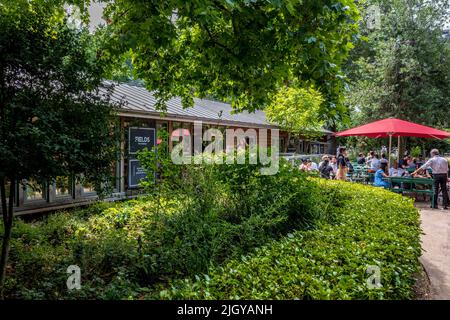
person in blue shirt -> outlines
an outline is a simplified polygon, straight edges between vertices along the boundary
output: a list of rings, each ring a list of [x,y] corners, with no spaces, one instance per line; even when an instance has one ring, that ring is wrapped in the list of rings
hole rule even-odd
[[[389,188],[390,185],[388,181],[383,180],[383,178],[390,177],[385,173],[386,171],[387,163],[382,162],[380,165],[380,168],[376,171],[374,179],[374,186],[380,187]]]

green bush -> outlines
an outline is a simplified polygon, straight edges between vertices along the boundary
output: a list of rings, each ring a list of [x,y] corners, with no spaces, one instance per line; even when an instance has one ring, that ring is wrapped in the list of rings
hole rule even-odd
[[[416,146],[411,149],[411,156],[415,158],[419,157],[420,155],[421,157],[422,152],[420,147],[418,146]]]
[[[283,239],[258,248],[253,253],[231,261],[223,266],[212,268],[208,275],[196,276],[194,280],[173,281],[171,288],[161,291],[159,296],[149,296],[149,298],[194,299],[401,299],[410,298],[414,282],[413,275],[418,269],[418,258],[421,254],[419,216],[410,199],[380,189],[341,182],[329,182],[319,181],[322,188],[333,191],[334,197],[332,204],[336,219],[332,223],[324,222],[316,230],[296,231],[289,234]],[[371,289],[366,285],[368,266],[378,266],[381,271],[381,288]]]
[[[150,197],[119,203],[100,204],[74,211],[57,213],[41,220],[26,224],[18,219],[13,236],[7,290],[8,297],[21,298],[107,298],[128,297],[140,294],[141,290],[133,289],[126,293],[124,283],[131,283],[130,288],[150,288],[173,279],[188,277],[200,273],[205,273],[213,266],[218,266],[274,239],[278,239],[292,230],[314,228],[317,221],[326,217],[326,200],[317,202],[311,195],[318,195],[320,190],[316,184],[308,181],[303,173],[282,162],[279,173],[274,176],[264,176],[259,173],[259,165],[219,166],[215,165],[187,166],[183,167],[183,186],[177,190],[161,188],[159,192]],[[67,277],[66,270],[69,265],[78,265],[82,271],[82,290],[68,292],[65,283]]]
[[[68,299],[93,298],[104,299],[173,298],[389,298],[406,297],[420,250],[417,212],[409,200],[383,190],[346,183],[336,183],[309,178],[303,173],[281,161],[279,174],[272,176],[261,176],[257,165],[191,165],[182,168],[183,186],[176,189],[167,188],[163,185],[149,197],[117,203],[102,203],[74,211],[56,213],[40,220],[29,223],[16,219],[7,274],[6,292],[8,298],[43,299]],[[366,264],[381,265],[383,289],[368,292],[363,283]],[[82,289],[69,292],[66,287],[68,265],[79,265],[82,272]],[[205,277],[194,277],[202,274],[210,275]]]

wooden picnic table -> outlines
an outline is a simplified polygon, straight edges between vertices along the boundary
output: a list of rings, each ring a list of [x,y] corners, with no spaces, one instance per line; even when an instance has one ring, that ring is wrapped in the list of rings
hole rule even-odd
[[[426,178],[404,177],[387,177],[386,179],[390,181],[390,190],[394,192],[398,192],[403,194],[404,192],[409,193],[409,192],[417,194],[426,194],[430,195],[432,206],[433,207],[435,206],[434,199],[434,180],[431,178]],[[423,189],[416,189],[416,185],[425,185],[431,186],[431,188]],[[400,184],[400,188],[394,188],[393,185],[395,183]],[[411,188],[405,188],[405,185],[409,185]]]

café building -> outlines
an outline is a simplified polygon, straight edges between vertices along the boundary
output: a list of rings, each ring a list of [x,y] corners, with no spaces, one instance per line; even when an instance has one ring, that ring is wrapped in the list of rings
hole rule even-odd
[[[259,137],[260,129],[266,129],[268,133],[266,143],[270,143],[270,129],[279,129],[275,125],[268,123],[264,112],[259,110],[252,113],[247,112],[233,113],[230,105],[226,103],[205,99],[194,98],[194,106],[190,108],[182,108],[181,98],[176,97],[166,102],[167,110],[165,114],[156,110],[156,99],[152,93],[139,83],[114,83],[111,96],[112,102],[120,103],[120,108],[118,114],[123,134],[120,143],[122,152],[120,158],[116,163],[112,164],[113,184],[113,192],[106,200],[112,201],[127,198],[135,197],[143,192],[139,187],[139,181],[146,176],[136,157],[136,153],[145,147],[151,149],[157,142],[157,131],[164,129],[172,136],[181,131],[185,135],[193,135],[194,122],[201,122],[203,130],[215,128],[223,132],[227,129],[253,129]],[[27,181],[26,185],[18,184],[16,191],[17,196],[14,202],[16,215],[21,215],[68,208],[79,205],[85,205],[97,200],[97,195],[92,185],[85,183],[81,177],[57,177],[55,182],[44,185],[38,184],[34,181]],[[328,142],[331,132],[324,130],[323,135],[320,139],[313,141],[305,140],[298,136],[294,137],[280,130],[279,134],[280,150],[305,154],[317,154],[326,153]],[[169,139],[169,152],[174,146],[175,142]],[[108,86],[113,82],[106,82]]]

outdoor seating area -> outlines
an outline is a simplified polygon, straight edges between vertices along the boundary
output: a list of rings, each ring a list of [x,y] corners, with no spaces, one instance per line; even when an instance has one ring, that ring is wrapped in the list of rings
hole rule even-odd
[[[420,167],[411,160],[411,167],[401,170],[397,170],[391,167],[389,171],[392,174],[382,179],[388,184],[382,187],[396,193],[408,196],[412,196],[418,201],[429,201],[434,208],[435,205],[433,196],[435,189],[431,171],[429,168],[424,175],[413,173]],[[338,175],[337,172],[338,170],[336,156],[329,156],[325,155],[322,162],[317,165],[308,158],[304,158],[299,168],[304,171],[312,173],[317,172],[323,178],[336,180]],[[369,185],[374,185],[375,173],[371,168],[369,159],[367,163],[363,165],[356,162],[348,162],[345,177],[343,180],[351,182]],[[322,174],[324,167],[324,162],[331,158],[330,167],[330,172],[329,176]],[[447,190],[450,190],[450,179],[447,180]],[[449,173],[450,176],[450,168]]]
[[[380,152],[370,151],[366,157],[364,153],[359,152],[355,162],[350,160],[345,147],[339,147],[336,156],[323,155],[321,162],[317,165],[310,159],[302,159],[299,169],[312,172],[316,170],[322,178],[343,180],[380,187],[402,195],[414,196],[417,201],[430,201],[432,208],[437,208],[441,196],[444,209],[448,208],[448,191],[450,187],[450,181],[449,177],[450,169],[447,159],[440,156],[437,149],[431,150],[430,159],[425,159],[421,157],[413,157],[407,153],[400,157],[400,138],[396,154],[392,154],[392,137],[414,137],[438,139],[445,139],[450,136],[448,132],[410,122],[392,118],[382,120],[337,133],[336,136],[363,136],[371,138],[389,138],[389,148]]]

